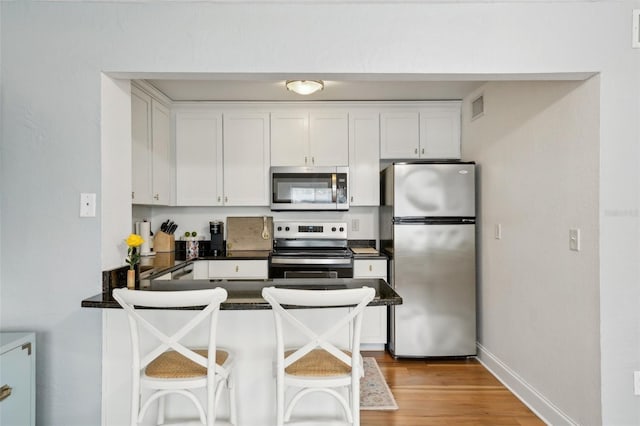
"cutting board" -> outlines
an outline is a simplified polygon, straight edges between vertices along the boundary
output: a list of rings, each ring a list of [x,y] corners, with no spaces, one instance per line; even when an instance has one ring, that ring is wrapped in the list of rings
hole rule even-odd
[[[258,216],[254,217],[227,217],[227,252],[239,251],[272,250],[273,224],[273,217],[266,215],[266,229],[268,236],[267,240],[263,238],[264,222],[263,216]]]

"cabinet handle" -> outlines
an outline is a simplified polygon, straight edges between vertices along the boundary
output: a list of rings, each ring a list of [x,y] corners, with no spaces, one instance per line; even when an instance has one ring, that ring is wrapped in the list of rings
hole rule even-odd
[[[27,355],[30,356],[32,352],[32,349],[31,342],[24,343],[21,347],[22,350],[27,350]]]
[[[370,263],[369,267],[369,271],[372,271],[372,266]]]
[[[134,199],[135,199],[135,192],[132,191],[131,194],[131,198]]]
[[[235,272],[239,272],[239,267],[240,266],[236,265],[235,270]]]
[[[12,392],[12,388],[8,385],[3,385],[0,389],[0,401],[2,401],[9,397],[10,396]]]
[[[155,194],[154,198],[155,200],[159,200],[159,194]]]
[[[414,150],[414,154],[418,154],[418,148],[415,148]]]
[[[226,195],[224,199],[225,203],[229,202],[228,201],[228,197]]]
[[[305,166],[306,165],[308,161],[307,156],[305,156],[304,159]]]
[[[425,151],[423,147],[421,150],[421,154],[423,154],[424,156]]]
[[[218,203],[219,202],[221,202],[221,198],[219,195],[217,198]]]
[[[350,197],[350,202],[353,202],[353,196]]]
[[[312,164],[315,164],[315,159],[312,155],[311,160],[312,160]]]

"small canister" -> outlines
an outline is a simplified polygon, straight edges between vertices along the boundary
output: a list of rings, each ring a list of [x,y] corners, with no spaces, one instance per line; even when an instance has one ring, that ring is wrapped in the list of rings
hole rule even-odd
[[[198,257],[199,249],[199,244],[198,240],[195,239],[195,237],[191,237],[186,240],[186,260],[190,260],[195,258]]]

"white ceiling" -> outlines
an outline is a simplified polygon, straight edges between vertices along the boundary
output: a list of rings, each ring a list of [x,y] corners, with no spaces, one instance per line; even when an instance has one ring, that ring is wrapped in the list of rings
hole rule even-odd
[[[583,80],[590,77],[593,73],[521,74],[432,74],[418,75],[396,74],[334,74],[328,75],[306,74],[296,75],[288,74],[254,74],[232,73],[223,74],[165,73],[120,74],[119,77],[145,80],[174,101],[360,101],[381,100],[385,101],[398,100],[447,100],[462,99],[487,81],[564,80]],[[288,79],[303,79],[322,80],[326,83],[324,90],[308,96],[302,96],[286,90],[284,82]]]
[[[325,84],[324,90],[308,96],[299,95],[289,91],[285,87],[285,80],[174,80],[152,79],[147,81],[174,101],[328,101],[391,100],[443,100],[460,99],[480,86],[483,82],[473,81],[369,81],[323,80]]]

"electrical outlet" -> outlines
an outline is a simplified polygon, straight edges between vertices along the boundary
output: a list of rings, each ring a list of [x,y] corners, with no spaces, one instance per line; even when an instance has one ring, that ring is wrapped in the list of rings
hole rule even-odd
[[[632,12],[633,19],[632,24],[632,48],[640,48],[640,9],[634,9]]]
[[[580,229],[578,228],[573,228],[569,230],[569,246],[570,250],[575,251],[580,251]]]
[[[634,395],[640,396],[640,371],[634,371]]]
[[[80,193],[80,217],[96,217],[96,193]]]
[[[352,219],[352,223],[351,230],[355,232],[359,231],[359,219]]]
[[[496,224],[494,230],[494,236],[496,240],[500,240],[502,237],[502,228],[501,224]]]

